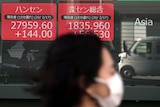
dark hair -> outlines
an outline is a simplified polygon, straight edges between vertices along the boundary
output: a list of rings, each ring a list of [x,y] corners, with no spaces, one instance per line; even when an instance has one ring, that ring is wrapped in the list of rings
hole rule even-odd
[[[94,77],[96,77],[98,72],[98,70],[101,64],[101,54],[102,44],[98,37],[94,35],[79,35],[67,34],[60,37],[55,41],[52,43],[48,50],[46,59],[43,68],[43,72],[35,89],[34,88],[34,92],[44,98],[46,106],[49,107],[72,107],[79,104],[83,95],[86,94],[85,89],[89,86],[94,83]],[[83,88],[80,86],[79,81],[82,76],[83,78]]]

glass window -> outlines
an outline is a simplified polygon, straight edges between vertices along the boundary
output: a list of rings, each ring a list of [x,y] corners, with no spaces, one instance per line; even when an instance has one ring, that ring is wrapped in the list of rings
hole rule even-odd
[[[117,71],[123,76],[126,85],[156,85],[160,86],[160,74],[156,73],[156,69],[159,73],[160,69],[159,63],[160,47],[160,41],[156,41],[160,38],[160,0],[0,0],[0,84],[30,84],[31,81],[24,78],[24,72],[29,71],[33,72],[37,72],[40,70],[46,56],[46,51],[49,45],[57,38],[62,34],[70,32],[76,34],[87,34],[91,31],[95,34],[101,38],[105,45],[109,42],[112,46],[113,51],[112,55],[117,61],[116,67],[119,69]],[[126,72],[128,70],[130,75],[125,77],[122,74]],[[135,49],[133,53],[132,51],[133,47]],[[142,41],[138,42],[140,38]],[[157,40],[155,41],[149,41],[151,40]],[[155,54],[156,51],[159,54]],[[152,80],[157,80],[156,82]],[[150,71],[149,66],[151,69]]]
[[[152,50],[152,44],[149,42],[141,42],[143,43],[139,43],[135,50],[135,53],[138,54],[151,54]]]

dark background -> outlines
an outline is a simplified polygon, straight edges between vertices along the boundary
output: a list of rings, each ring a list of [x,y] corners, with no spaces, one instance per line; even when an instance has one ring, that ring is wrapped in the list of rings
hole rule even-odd
[[[43,107],[43,105],[41,101],[39,100],[10,100],[8,99],[4,100],[0,99],[0,107]],[[152,102],[138,101],[140,102],[132,101],[123,101],[120,107],[160,107],[160,102]]]

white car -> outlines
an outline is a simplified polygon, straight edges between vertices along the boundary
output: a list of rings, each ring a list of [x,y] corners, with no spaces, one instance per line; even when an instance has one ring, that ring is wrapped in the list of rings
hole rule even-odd
[[[160,37],[147,37],[138,40],[134,42],[130,49],[128,50],[125,49],[125,52],[119,54],[120,60],[119,64],[118,62],[119,70],[120,74],[125,78],[131,78],[136,75],[147,76],[160,76]]]

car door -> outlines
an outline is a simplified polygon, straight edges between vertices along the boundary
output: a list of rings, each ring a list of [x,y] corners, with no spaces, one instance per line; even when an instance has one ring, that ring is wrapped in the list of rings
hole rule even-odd
[[[155,75],[158,75],[159,77],[160,73],[160,41],[156,41],[158,42],[155,42],[155,50],[154,61],[155,59],[154,65]]]
[[[132,55],[131,54],[132,58],[132,64],[134,68],[136,71],[135,71],[137,75],[152,75],[153,71],[154,71],[153,68],[153,62],[152,47],[152,42],[148,41],[140,41],[138,45],[136,46]]]

